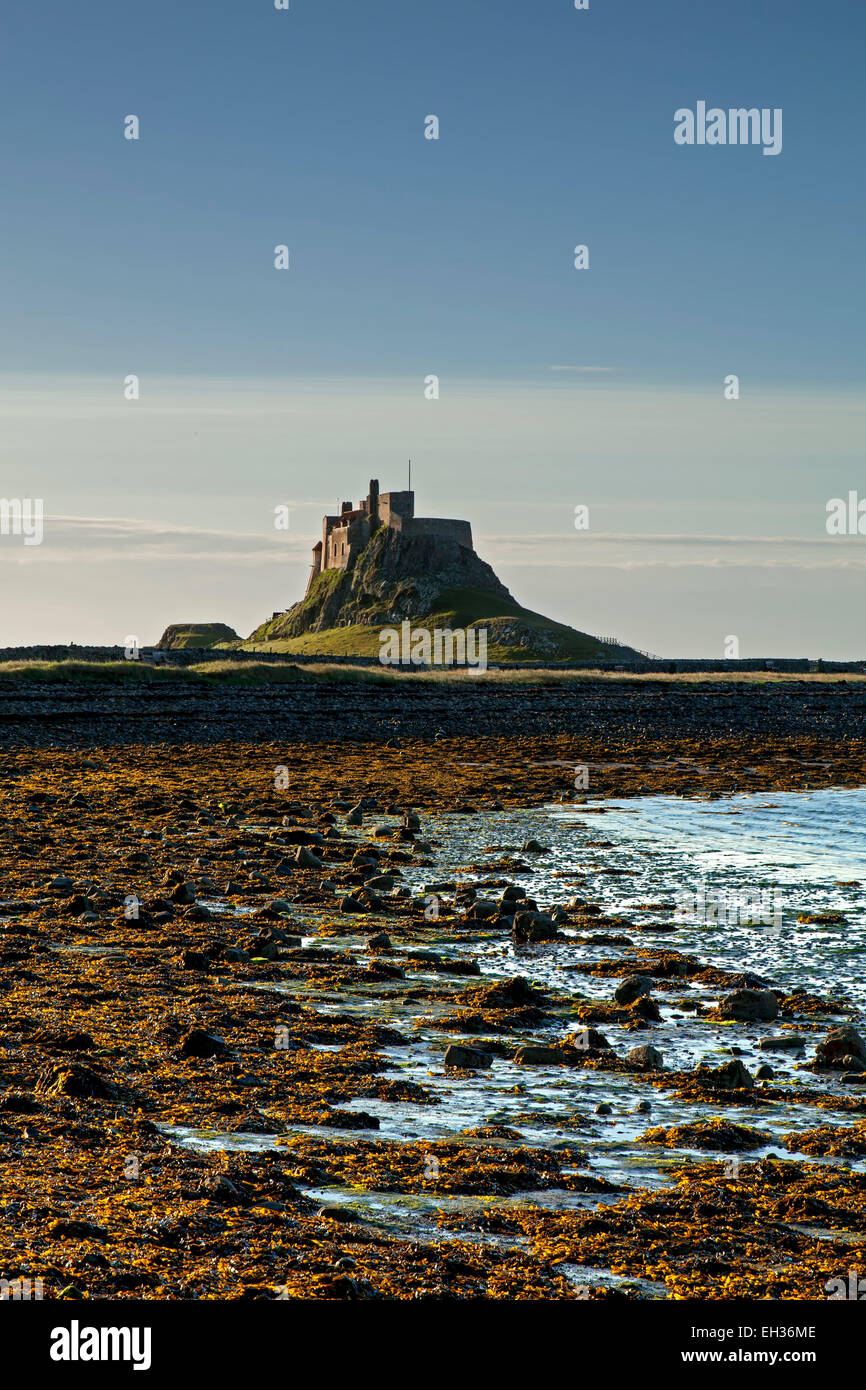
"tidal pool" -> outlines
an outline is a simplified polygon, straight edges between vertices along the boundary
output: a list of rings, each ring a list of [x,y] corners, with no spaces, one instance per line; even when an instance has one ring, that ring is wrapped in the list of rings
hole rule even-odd
[[[733,1048],[752,1073],[762,1062],[773,1066],[774,1085],[857,1096],[835,1073],[816,1075],[803,1067],[832,1023],[846,1021],[866,1033],[866,824],[866,788],[705,799],[663,796],[560,804],[530,810],[422,816],[422,835],[432,850],[425,865],[404,865],[402,881],[417,896],[441,882],[482,884],[489,879],[518,884],[545,909],[579,896],[623,922],[599,932],[628,937],[635,947],[668,947],[730,972],[747,971],[788,992],[801,988],[846,1008],[846,1015],[804,1024],[804,1052],[761,1052],[760,1039],[782,1032],[777,1023],[713,1023],[681,1008],[683,1000],[705,1002],[725,992],[696,983],[654,992],[663,1022],[637,1034],[615,1025],[599,1025],[618,1054],[647,1041],[661,1050],[668,1070],[729,1061]],[[292,1132],[371,1141],[439,1142],[484,1125],[504,1125],[518,1133],[517,1144],[574,1150],[574,1167],[625,1186],[650,1187],[669,1182],[671,1166],[687,1157],[725,1159],[725,1153],[664,1148],[639,1142],[644,1131],[715,1117],[768,1132],[768,1144],[739,1157],[745,1163],[771,1152],[796,1158],[781,1146],[781,1136],[827,1124],[849,1125],[851,1118],[804,1102],[750,1108],[680,1101],[635,1074],[523,1065],[495,1056],[489,1070],[447,1073],[441,1060],[447,1044],[474,1040],[437,1027],[437,1016],[451,1011],[458,1001],[404,1000],[407,988],[453,981],[452,976],[413,971],[411,978],[336,993],[289,980],[274,987],[323,1012],[355,1012],[395,1024],[408,1043],[380,1049],[391,1064],[387,1076],[417,1082],[436,1095],[435,1106],[360,1098],[347,1104],[378,1118],[379,1130],[345,1131],[298,1126]],[[504,932],[478,926],[444,931],[428,944],[437,955],[476,959],[486,980],[522,976],[534,985],[581,999],[611,999],[617,980],[583,973],[585,963],[630,956],[629,945],[589,943],[585,927],[544,945],[517,947]],[[457,1199],[396,1197],[379,1193],[366,1196],[380,1219],[421,1224],[432,1206],[441,1209]],[[180,1142],[210,1148],[278,1148],[280,1136],[230,1135],[176,1128],[168,1131]],[[292,912],[305,941],[360,953],[367,947],[361,935],[316,937],[325,910],[300,904]],[[581,1023],[564,1018],[551,1027],[506,1036],[506,1042],[552,1042]],[[546,1205],[595,1204],[599,1196],[550,1191],[512,1199]],[[682,911],[681,903],[701,899],[729,906],[708,915]],[[770,920],[743,920],[748,901],[772,903]],[[842,914],[840,923],[799,922],[801,914]],[[358,1205],[357,1191],[329,1191],[328,1200]],[[863,1161],[808,1159],[862,1169]],[[531,838],[546,848],[542,855],[522,850]],[[609,1116],[594,1113],[600,1102],[612,1107]],[[649,1101],[650,1113],[636,1113],[639,1101]],[[516,869],[501,862],[509,856],[522,862]]]

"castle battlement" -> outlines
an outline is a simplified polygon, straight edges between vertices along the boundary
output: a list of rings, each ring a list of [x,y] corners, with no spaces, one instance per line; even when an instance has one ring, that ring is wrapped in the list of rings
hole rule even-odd
[[[383,526],[408,536],[430,536],[473,550],[471,527],[467,521],[438,518],[416,518],[414,514],[414,491],[408,490],[380,494],[378,480],[371,480],[367,497],[354,507],[351,501],[342,502],[340,515],[326,515],[323,519],[322,539],[313,547],[313,561],[307,592],[318,575],[326,570],[349,570],[376,531]]]

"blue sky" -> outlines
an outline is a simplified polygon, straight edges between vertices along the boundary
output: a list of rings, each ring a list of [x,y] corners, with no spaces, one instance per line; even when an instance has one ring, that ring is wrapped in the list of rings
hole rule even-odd
[[[134,542],[124,565],[88,520],[86,548],[58,524],[26,557],[28,601],[0,621],[4,640],[111,640],[118,625],[150,640],[173,619],[222,618],[244,629],[298,595],[321,503],[362,493],[372,472],[386,487],[402,484],[406,453],[415,456],[420,511],[468,516],[494,564],[523,566],[505,576],[524,603],[658,651],[712,654],[740,611],[751,618],[758,650],[781,640],[785,597],[800,586],[802,624],[783,638],[793,650],[863,656],[857,623],[859,550],[826,552],[839,584],[816,600],[815,573],[792,558],[778,594],[754,584],[759,554],[729,566],[722,537],[822,538],[825,499],[866,484],[862,462],[863,11],[849,3],[635,3],[495,0],[294,0],[284,13],[267,0],[25,5],[17,0],[4,13],[0,161],[4,193],[1,387],[14,424],[0,450],[2,495],[43,495],[49,517],[112,518],[175,528],[162,590],[141,579]],[[673,144],[674,110],[697,103],[783,108],[783,153],[770,159],[753,147],[683,148]],[[228,585],[223,564],[185,553],[176,528],[263,537],[262,562]],[[612,572],[606,535],[630,536],[640,587],[671,579],[654,606]],[[267,515],[283,500],[296,503],[296,525],[283,561],[271,560]],[[651,536],[683,535],[704,546],[676,592],[664,544]],[[578,558],[568,518],[579,501],[596,505],[589,543]],[[570,545],[577,574],[553,584],[550,536]],[[121,401],[126,374],[141,375],[141,402]],[[738,373],[742,400],[722,403],[722,380]],[[423,378],[440,375],[441,400],[423,401]],[[291,270],[273,270],[275,244],[289,244]],[[574,244],[589,244],[590,270],[572,268]],[[64,562],[64,595],[57,595],[50,546]],[[141,118],[140,141],[122,139],[127,114]],[[423,139],[425,115],[440,119],[440,140]],[[0,561],[26,568],[0,536]]]

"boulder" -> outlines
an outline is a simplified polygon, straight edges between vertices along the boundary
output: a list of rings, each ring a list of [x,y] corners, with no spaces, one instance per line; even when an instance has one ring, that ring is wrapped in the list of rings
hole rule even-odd
[[[718,1011],[719,1017],[741,1021],[758,1021],[767,1022],[775,1019],[779,1011],[778,998],[772,990],[740,989],[726,996],[719,1002]]]
[[[193,904],[184,915],[184,920],[194,922],[203,922],[213,920],[213,914],[208,908],[201,904]]]
[[[512,928],[512,935],[516,944],[541,942],[557,938],[559,934],[557,927],[551,918],[541,913],[523,911],[515,915]]]
[[[642,1045],[632,1049],[626,1054],[625,1059],[630,1064],[643,1070],[661,1070],[664,1066],[663,1056],[656,1048],[650,1045]]]
[[[528,983],[524,977],[518,976],[496,982],[485,988],[480,998],[485,1008],[492,1009],[505,1009],[537,1005],[545,1002],[545,995]]]
[[[508,885],[503,891],[501,897],[501,902],[503,905],[508,902],[514,902],[526,898],[526,893],[524,889],[515,885]]]
[[[209,968],[209,960],[203,953],[192,949],[185,949],[182,954],[182,964],[185,969],[189,969],[205,971]]]
[[[847,1060],[852,1058],[855,1063],[866,1064],[866,1045],[858,1032],[850,1024],[832,1028],[816,1049],[815,1070],[862,1070],[863,1066],[854,1066]]]
[[[628,1006],[641,996],[647,996],[651,994],[653,982],[650,978],[640,975],[631,975],[622,980],[615,990],[614,997],[617,1003]]]
[[[772,1051],[798,1051],[805,1048],[806,1040],[804,1036],[795,1034],[785,1034],[777,1037],[769,1037],[760,1039],[758,1043],[758,1049]]]
[[[476,1048],[451,1043],[444,1053],[444,1066],[448,1068],[473,1069],[482,1069],[489,1068],[492,1064],[491,1054]]]
[[[655,1022],[661,1022],[661,1013],[657,1002],[650,997],[641,995],[629,1007],[629,1012],[646,1021]]]
[[[491,919],[498,916],[500,909],[498,904],[488,899],[477,898],[466,915],[469,919],[478,921]]]
[[[80,1063],[64,1064],[49,1066],[38,1078],[36,1089],[50,1096],[58,1097],[65,1096],[75,1099],[117,1099],[116,1088],[92,1068]]]
[[[321,832],[317,831],[309,831],[302,829],[295,829],[291,830],[287,830],[280,838],[282,842],[287,845],[321,845],[323,842],[323,836]]]
[[[299,846],[294,857],[297,865],[302,868],[323,869],[323,860],[313,854],[311,850],[305,846]]]
[[[268,901],[262,908],[258,909],[254,915],[256,920],[260,919],[269,920],[277,920],[284,914],[291,912],[291,905],[287,900],[280,898],[276,898]]]
[[[575,1032],[571,1034],[567,1040],[567,1045],[576,1050],[586,1053],[590,1053],[598,1051],[613,1051],[611,1044],[602,1033],[591,1027],[581,1027]]]
[[[180,1048],[181,1056],[201,1058],[209,1058],[224,1053],[226,1049],[226,1045],[223,1039],[217,1035],[209,1033],[201,1028],[193,1028],[181,1041]]]
[[[341,901],[339,905],[340,911],[347,914],[353,913],[358,914],[365,913],[369,911],[368,905],[352,896],[346,896]]]
[[[712,1089],[725,1090],[753,1089],[754,1084],[753,1077],[742,1062],[738,1059],[734,1059],[716,1068],[711,1068],[706,1064],[700,1064],[696,1070],[696,1076],[707,1086]]]
[[[94,907],[93,900],[79,893],[59,904],[58,911],[61,916],[80,917],[93,911]]]
[[[261,942],[256,942],[252,944],[251,949],[252,958],[257,959],[264,959],[270,961],[276,961],[279,957],[279,946],[274,940],[265,940]]]

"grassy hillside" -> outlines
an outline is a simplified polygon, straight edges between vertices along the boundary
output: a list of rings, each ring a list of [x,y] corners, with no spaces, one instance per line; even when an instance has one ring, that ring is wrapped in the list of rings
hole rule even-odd
[[[183,623],[168,625],[156,646],[161,650],[172,650],[188,648],[208,648],[230,644],[237,644],[240,640],[239,635],[230,627],[222,623]]]
[[[610,659],[635,655],[630,649],[607,646],[598,639],[523,608],[512,599],[482,590],[454,589],[440,593],[430,614],[412,620],[412,630],[463,629],[473,626],[487,629],[487,658],[492,661],[506,661]],[[370,626],[358,624],[306,632],[290,637],[279,634],[279,619],[258,629],[250,640],[241,644],[244,650],[309,655],[378,656],[380,649],[380,633],[386,625],[399,627],[399,623],[380,623]],[[326,582],[331,581],[332,571],[320,577]]]

